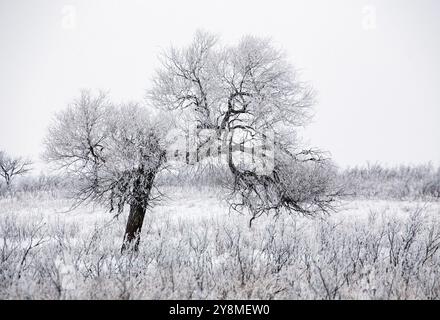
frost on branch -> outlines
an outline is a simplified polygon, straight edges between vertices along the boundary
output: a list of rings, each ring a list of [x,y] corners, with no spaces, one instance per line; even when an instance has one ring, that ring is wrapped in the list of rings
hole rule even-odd
[[[267,157],[264,172],[258,172],[239,165],[233,152],[228,153],[227,164],[233,177],[229,188],[232,192],[230,199],[232,208],[239,210],[247,207],[255,218],[263,213],[287,211],[310,215],[331,210],[334,197],[339,193],[332,181],[333,174],[331,163],[319,151],[302,151],[296,142],[297,129],[307,123],[311,116],[311,107],[314,102],[314,93],[311,87],[306,83],[299,81],[297,73],[289,63],[282,51],[274,47],[270,40],[248,36],[243,38],[236,46],[221,46],[216,36],[198,31],[192,44],[184,48],[172,48],[163,54],[161,67],[154,78],[154,85],[147,97],[157,107],[173,112],[186,121],[191,121],[200,129],[211,129],[216,131],[217,138],[226,149],[232,151],[236,144],[255,144],[269,132],[273,137],[272,149],[273,157]],[[197,150],[203,147],[206,142],[202,138],[198,142]],[[242,140],[237,142],[237,136]]]
[[[100,203],[108,207],[110,211],[116,210],[119,215],[126,204],[130,206],[130,214],[125,237],[131,242],[140,232],[145,211],[154,199],[151,195],[156,175],[161,169],[165,159],[165,147],[161,141],[161,135],[164,129],[161,123],[153,119],[146,109],[134,104],[119,106],[112,105],[104,93],[94,96],[89,91],[83,91],[80,97],[76,100],[65,110],[57,114],[46,138],[46,158],[57,165],[59,169],[64,169],[78,181],[76,197],[79,202],[92,201]]]

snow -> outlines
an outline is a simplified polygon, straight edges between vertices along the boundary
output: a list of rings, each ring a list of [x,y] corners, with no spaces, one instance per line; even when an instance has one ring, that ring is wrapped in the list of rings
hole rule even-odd
[[[343,200],[334,214],[313,219],[295,216],[261,217],[249,228],[249,216],[228,211],[228,206],[217,197],[221,193],[214,188],[196,188],[168,187],[165,193],[169,196],[147,214],[142,233],[140,252],[134,255],[121,255],[120,248],[127,211],[117,219],[98,206],[86,205],[68,211],[72,204],[70,200],[42,194],[34,197],[8,198],[0,199],[0,298],[83,299],[269,299],[383,299],[440,298],[440,258],[438,250],[440,246],[440,202],[367,200]],[[21,265],[27,247],[29,252]]]

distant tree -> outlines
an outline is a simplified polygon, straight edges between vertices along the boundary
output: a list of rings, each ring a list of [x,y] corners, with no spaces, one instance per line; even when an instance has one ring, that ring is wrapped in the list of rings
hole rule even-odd
[[[191,119],[199,130],[210,129],[215,131],[217,139],[226,150],[245,150],[243,145],[249,141],[255,145],[265,139],[270,132],[273,137],[269,152],[274,156],[265,158],[267,167],[263,172],[241,165],[230,151],[226,162],[234,179],[230,186],[231,194],[231,208],[238,210],[248,207],[254,219],[264,213],[273,212],[277,214],[283,211],[312,215],[331,210],[334,199],[338,193],[331,182],[334,175],[330,161],[322,153],[312,149],[302,150],[297,142],[296,135],[298,127],[305,125],[310,118],[310,110],[314,103],[314,91],[308,84],[298,80],[298,75],[287,60],[283,52],[274,47],[270,40],[249,36],[243,37],[237,46],[221,46],[216,36],[203,32],[198,32],[190,45],[181,49],[172,47],[161,56],[162,66],[158,70],[153,80],[153,86],[146,97],[155,106],[162,109],[178,112],[181,119]],[[197,151],[201,150],[212,137],[197,141]]]
[[[30,160],[24,159],[20,157],[13,157],[8,155],[3,151],[0,150],[0,176],[5,180],[8,190],[11,186],[12,180],[16,177],[28,173],[31,169],[32,162]]]
[[[152,193],[156,175],[162,168],[165,161],[165,149],[161,141],[161,137],[163,130],[159,122],[155,122],[146,109],[135,104],[115,106],[110,103],[103,92],[95,96],[88,91],[82,91],[81,96],[65,109],[56,115],[45,140],[45,158],[55,164],[57,168],[64,170],[78,182],[75,197],[79,202],[92,201],[100,203],[108,207],[110,211],[117,210],[118,214],[122,213],[124,206],[129,205],[130,209],[123,242],[122,251],[131,245],[137,250],[140,238],[140,233],[147,208],[152,205],[153,197]]]

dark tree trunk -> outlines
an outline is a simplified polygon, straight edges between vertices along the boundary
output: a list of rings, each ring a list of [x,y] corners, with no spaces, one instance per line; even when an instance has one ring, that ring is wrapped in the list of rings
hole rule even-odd
[[[122,246],[121,251],[122,252],[130,248],[134,250],[134,251],[138,251],[140,240],[140,235],[146,211],[150,197],[151,189],[152,189],[155,176],[156,172],[151,172],[147,174],[144,184],[141,184],[140,179],[135,182],[133,187],[134,199],[133,203],[130,206],[130,210],[127,223]]]
[[[5,178],[7,189],[10,190],[11,184],[11,178],[6,172],[5,174]]]
[[[146,208],[141,201],[140,203],[133,204],[130,206],[130,210],[127,223],[122,247],[121,251],[125,251],[127,249],[131,247],[137,252],[140,240],[140,235],[146,210]]]

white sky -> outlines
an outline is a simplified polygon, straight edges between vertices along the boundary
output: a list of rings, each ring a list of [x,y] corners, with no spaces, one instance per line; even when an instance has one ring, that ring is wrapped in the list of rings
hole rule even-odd
[[[157,65],[157,53],[171,44],[182,45],[190,41],[196,29],[201,28],[219,34],[224,42],[232,42],[247,34],[270,36],[289,53],[295,66],[302,70],[304,80],[309,80],[320,94],[313,124],[304,132],[311,145],[330,151],[337,163],[343,166],[379,162],[390,165],[405,163],[424,163],[430,161],[440,166],[440,2],[436,0],[388,0],[372,1],[354,0],[254,1],[172,1],[108,0],[66,1],[62,0],[16,1],[0,0],[0,148],[14,154],[38,158],[42,148],[41,142],[53,112],[62,108],[78,94],[80,88],[96,88],[109,90],[115,100],[142,100],[153,71]]]

